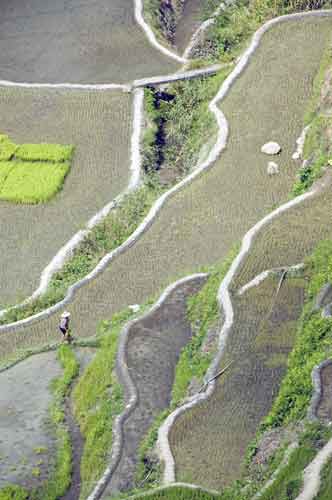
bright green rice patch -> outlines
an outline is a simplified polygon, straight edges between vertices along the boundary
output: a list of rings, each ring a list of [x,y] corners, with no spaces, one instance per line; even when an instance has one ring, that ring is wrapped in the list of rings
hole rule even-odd
[[[5,135],[0,135],[0,200],[8,201],[18,203],[25,203],[34,204],[48,201],[60,190],[69,171],[70,167],[70,161],[73,155],[74,147],[70,145],[65,146],[54,144],[24,144],[20,146],[15,144]]]
[[[3,161],[4,162],[0,162],[0,194],[1,192],[2,186],[3,186],[9,174],[14,167],[14,163],[13,162]]]
[[[16,151],[17,147],[14,143],[10,141],[10,139],[5,135],[0,135],[0,161],[6,161],[11,159]]]
[[[49,201],[61,188],[65,178],[70,168],[70,164],[67,162],[51,164],[35,162],[13,162],[13,168],[9,171],[0,191],[0,199],[20,203],[28,203],[32,204]],[[8,168],[8,163],[5,163],[5,169]],[[0,171],[3,170],[0,163]]]
[[[55,162],[70,161],[72,157],[74,149],[72,145],[63,145],[42,143],[40,144],[23,144],[18,147],[15,153],[15,157],[21,160],[28,161],[51,161]]]

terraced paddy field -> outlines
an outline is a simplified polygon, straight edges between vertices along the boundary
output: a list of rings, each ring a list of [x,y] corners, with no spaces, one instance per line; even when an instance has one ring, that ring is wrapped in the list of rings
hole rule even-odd
[[[30,294],[38,285],[41,272],[61,247],[98,211],[126,188],[130,175],[130,146],[132,114],[132,96],[119,91],[96,92],[8,89],[0,88],[0,99],[1,132],[9,134],[12,139],[18,143],[36,143],[45,142],[65,144],[74,144],[75,150],[71,170],[65,181],[62,191],[51,201],[45,204],[31,206],[0,202],[0,251],[2,256],[0,266],[0,308],[9,303],[16,303]]]
[[[79,290],[70,308],[73,313],[73,325],[76,335],[89,336],[93,334],[98,320],[110,317],[114,311],[119,310],[131,303],[139,303],[158,292],[180,275],[185,275],[223,258],[235,242],[240,240],[246,231],[275,206],[286,200],[293,184],[298,166],[291,158],[296,140],[302,128],[303,109],[311,91],[312,80],[318,68],[320,58],[332,26],[330,19],[309,19],[299,22],[288,22],[275,27],[267,33],[245,72],[236,83],[222,106],[230,123],[230,136],[227,148],[213,168],[189,187],[169,201],[152,227],[131,249],[114,261],[102,275],[88,285]],[[0,348],[2,358],[12,355],[17,349],[43,344],[57,337],[57,316],[21,329],[1,334]],[[259,152],[261,145],[272,138],[282,144],[283,150],[278,159],[281,175],[271,178],[266,174],[267,158]],[[325,201],[321,207],[322,223],[313,225],[321,238],[327,233],[329,216]],[[297,235],[305,250],[303,238],[308,237],[307,233]],[[311,225],[313,219],[310,205],[310,219],[300,219]],[[285,243],[285,253],[288,247]]]
[[[55,440],[49,422],[49,407],[53,398],[49,387],[52,380],[61,375],[61,369],[56,358],[55,351],[32,356],[14,367],[0,374],[1,393],[0,398],[1,405],[0,422],[1,439],[0,444],[0,489],[10,482],[32,487],[37,485],[48,476],[48,469],[52,466],[55,446]]]
[[[198,406],[183,417],[179,418],[170,434],[170,442],[176,462],[177,480],[198,484],[215,489],[220,489],[241,476],[241,465],[247,446],[254,436],[261,420],[269,411],[274,397],[278,392],[280,382],[286,370],[287,355],[292,348],[296,330],[296,322],[302,312],[304,279],[287,278],[276,298],[276,291],[280,277],[271,276],[258,287],[250,289],[240,297],[234,295],[235,322],[229,337],[221,366],[233,361],[231,368],[219,379],[214,393],[207,402]]]
[[[219,488],[239,476],[241,463],[246,447],[254,436],[261,418],[266,415],[277,392],[285,367],[287,355],[293,344],[295,329],[295,322],[301,311],[303,285],[299,284],[297,280],[286,280],[287,287],[282,286],[277,299],[274,298],[277,290],[278,279],[271,288],[271,278],[263,282],[258,288],[249,290],[244,296],[249,302],[244,302],[236,296],[238,289],[265,269],[294,264],[300,262],[312,252],[318,241],[331,237],[332,194],[330,185],[325,192],[295,209],[291,210],[275,220],[261,232],[254,243],[250,253],[232,286],[236,320],[227,344],[223,364],[230,358],[235,358],[237,364],[228,376],[219,382],[213,395],[208,401],[178,419],[170,436],[177,466],[177,479],[189,481],[191,477],[198,477],[204,465],[204,476],[200,476],[199,484]],[[202,456],[200,449],[208,443],[209,453]],[[291,294],[289,286],[295,288]],[[257,309],[250,312],[252,307]],[[283,299],[283,303],[277,304]]]
[[[170,59],[157,52],[149,43],[144,32],[134,20],[134,2],[130,0],[102,0],[91,2],[85,2],[81,0],[34,0],[28,3],[23,3],[19,0],[7,0],[3,2],[0,23],[0,57],[1,79],[23,82],[49,82],[124,83],[139,78],[168,73],[175,71],[177,64]]]

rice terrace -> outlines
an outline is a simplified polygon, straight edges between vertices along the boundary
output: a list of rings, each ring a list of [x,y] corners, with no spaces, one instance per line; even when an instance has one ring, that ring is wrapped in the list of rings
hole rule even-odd
[[[0,8],[0,500],[118,500],[125,499],[214,500],[332,500],[332,0],[1,0]]]

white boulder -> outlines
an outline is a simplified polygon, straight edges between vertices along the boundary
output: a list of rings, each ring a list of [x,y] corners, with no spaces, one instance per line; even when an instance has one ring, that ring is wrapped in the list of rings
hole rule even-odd
[[[274,155],[278,154],[281,150],[281,146],[276,142],[275,142],[272,141],[265,144],[261,147],[261,152],[270,155]]]

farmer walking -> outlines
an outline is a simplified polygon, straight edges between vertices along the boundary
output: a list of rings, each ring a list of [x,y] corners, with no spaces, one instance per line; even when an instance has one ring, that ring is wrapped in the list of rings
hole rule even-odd
[[[63,341],[66,342],[70,342],[71,338],[69,326],[70,318],[70,313],[67,311],[65,311],[61,314],[59,324],[59,329],[61,332],[63,336]]]

